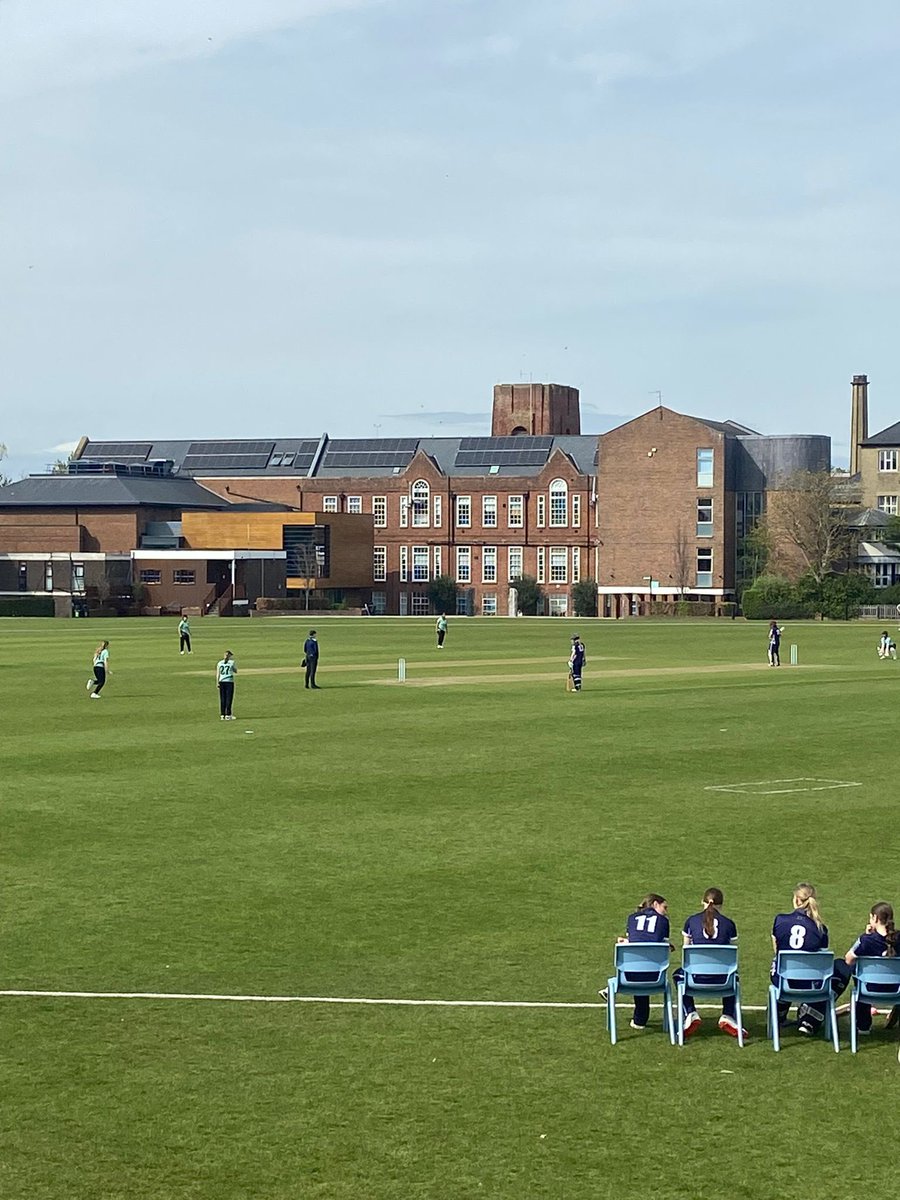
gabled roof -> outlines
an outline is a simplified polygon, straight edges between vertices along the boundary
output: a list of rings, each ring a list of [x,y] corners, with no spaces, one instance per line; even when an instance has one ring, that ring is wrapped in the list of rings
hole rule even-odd
[[[888,526],[891,519],[889,515],[878,509],[865,508],[861,510],[846,520],[847,528],[858,528],[862,529]]]
[[[0,488],[0,508],[119,507],[149,506],[188,509],[218,509],[231,507],[228,502],[189,478],[155,478],[109,475],[47,475],[28,477]]]
[[[889,446],[900,447],[900,421],[876,434],[873,435],[861,443],[864,446]]]

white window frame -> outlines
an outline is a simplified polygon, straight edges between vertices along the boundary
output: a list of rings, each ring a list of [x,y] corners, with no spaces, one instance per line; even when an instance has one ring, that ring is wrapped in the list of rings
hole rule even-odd
[[[482,495],[482,526],[485,528],[496,528],[498,523],[498,516],[497,495]]]
[[[898,468],[898,451],[895,449],[880,450],[878,457],[878,468],[879,472],[897,472]]]
[[[461,495],[456,497],[456,526],[459,528],[471,528],[471,496],[467,495]]]
[[[153,586],[162,582],[161,576],[162,572],[157,569],[148,568],[146,569],[141,569],[139,582],[144,585]],[[155,576],[155,578],[150,578],[150,576]]]
[[[571,580],[573,584],[581,582],[581,570],[580,547],[574,545],[571,550]]]
[[[549,551],[549,583],[568,583],[568,548],[564,546],[550,546]]]
[[[496,616],[498,611],[497,600],[497,595],[494,593],[482,595],[482,616]]]
[[[507,522],[508,528],[524,528],[524,496],[520,494],[517,495],[510,495],[507,500]]]
[[[420,479],[414,482],[410,491],[410,503],[412,510],[412,525],[419,528],[430,527],[430,498],[431,494],[429,485],[426,480]]]
[[[715,456],[713,447],[698,447],[696,453],[697,481],[697,488],[708,489],[714,487]],[[708,468],[706,457],[708,455]]]
[[[401,582],[408,582],[409,574],[408,564],[409,560],[409,551],[406,545],[399,546],[399,577]]]
[[[387,606],[387,591],[373,590],[371,608],[374,613],[378,615],[385,615]]]
[[[457,582],[467,584],[471,583],[471,546],[456,546],[456,578]]]
[[[409,523],[409,496],[404,494],[400,498],[400,519],[399,523],[401,528],[407,528]]]
[[[327,513],[339,513],[339,497],[336,495],[323,496],[323,511]]]
[[[714,505],[713,498],[709,497],[702,497],[697,499],[696,528],[696,535],[698,538],[703,537],[713,537]],[[709,520],[701,520],[701,514],[708,509],[709,516]]]
[[[383,528],[387,526],[387,496],[372,496],[372,505],[373,523],[376,528]]]
[[[567,527],[568,523],[568,485],[564,479],[556,479],[551,482],[549,490],[549,525],[554,528]]]
[[[413,545],[411,557],[412,563],[412,582],[429,582],[429,547],[426,545]]]
[[[898,515],[898,496],[895,494],[879,495],[877,498],[877,506],[878,510],[889,515]]]
[[[433,508],[433,527],[440,528],[442,524],[442,496],[438,493],[434,493],[432,502]]]
[[[373,548],[373,578],[375,582],[385,582],[387,578],[387,549],[386,545],[375,545]]]
[[[497,546],[484,546],[482,549],[482,583],[497,583]]]
[[[184,586],[194,586],[196,583],[196,570],[188,568],[178,568],[173,570],[173,585]],[[190,575],[190,578],[178,578],[179,574],[186,577]]]
[[[571,521],[572,527],[577,528],[581,526],[581,495],[578,493],[573,493],[571,497]]]
[[[540,545],[537,549],[537,583],[546,583],[546,548]]]
[[[537,528],[544,528],[546,523],[546,496],[542,494],[537,495]]]
[[[508,579],[511,584],[524,575],[524,551],[522,546],[510,546],[508,549]]]
[[[346,511],[350,514],[362,514],[363,510],[362,503],[362,496],[358,495],[347,496],[347,506]]]
[[[442,548],[439,546],[433,546],[433,577],[438,578],[442,573]]]
[[[698,590],[707,590],[713,587],[713,551],[712,546],[697,547],[696,556],[696,586]],[[701,561],[709,563],[709,570],[701,569]]]

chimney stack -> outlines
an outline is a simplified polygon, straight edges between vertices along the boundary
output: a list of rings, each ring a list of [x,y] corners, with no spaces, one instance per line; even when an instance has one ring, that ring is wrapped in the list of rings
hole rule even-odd
[[[851,476],[859,473],[859,445],[868,439],[868,379],[866,375],[853,375],[851,393],[850,471]]]

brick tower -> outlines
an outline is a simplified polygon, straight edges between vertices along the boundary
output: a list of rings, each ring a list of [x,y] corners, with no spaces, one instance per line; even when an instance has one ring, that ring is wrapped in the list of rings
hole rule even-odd
[[[579,389],[557,384],[523,383],[519,384],[496,384],[493,391],[492,436],[527,435],[580,435]]]

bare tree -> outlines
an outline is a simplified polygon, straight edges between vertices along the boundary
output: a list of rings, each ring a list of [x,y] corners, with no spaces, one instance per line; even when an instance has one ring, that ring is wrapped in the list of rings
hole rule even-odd
[[[691,585],[695,566],[693,555],[694,546],[688,535],[687,527],[681,521],[678,526],[673,544],[674,574],[674,580],[678,587],[682,598]]]
[[[809,574],[819,583],[848,557],[849,536],[839,483],[828,471],[813,472],[799,471],[784,480],[779,489],[770,493],[764,523],[764,532],[771,547],[772,559],[789,575]]]
[[[294,550],[296,555],[297,571],[299,576],[302,580],[302,589],[305,599],[305,609],[309,610],[311,593],[314,589],[315,581],[318,575],[318,558],[316,545],[311,542],[302,542],[295,545]]]
[[[8,450],[6,445],[0,442],[0,461],[7,457]],[[12,482],[11,478],[0,472],[0,487],[8,483]]]

